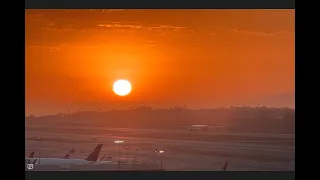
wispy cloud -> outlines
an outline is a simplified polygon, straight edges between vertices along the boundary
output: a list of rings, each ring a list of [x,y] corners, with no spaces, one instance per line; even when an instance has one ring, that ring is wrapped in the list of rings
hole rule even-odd
[[[57,52],[62,51],[71,48],[71,49],[78,48],[99,48],[108,47],[108,44],[100,43],[93,43],[81,44],[73,43],[69,43],[67,44],[59,44],[41,45],[34,45],[26,44],[26,49],[28,49],[32,51],[38,51]],[[138,48],[150,48],[154,47],[158,45],[157,41],[144,41],[146,42],[141,42],[139,45],[135,44],[130,44],[130,46]]]
[[[147,28],[150,30],[169,30],[178,31],[185,30],[188,28],[176,26],[166,25],[160,25],[156,26],[146,27]]]
[[[26,48],[29,48],[34,51],[43,50],[47,50],[52,52],[53,51],[59,51],[63,49],[63,48],[67,46],[64,44],[60,44],[62,45],[27,45]]]
[[[143,27],[138,25],[124,24],[117,24],[113,23],[111,24],[100,24],[96,25],[99,27],[110,28],[124,28],[135,29],[139,29]]]
[[[281,34],[285,34],[287,32],[283,30],[282,30],[267,32],[261,31],[249,30],[237,29],[237,28],[230,30],[225,29],[221,28],[219,30],[210,33],[211,36],[215,36],[223,34],[232,34],[234,33],[247,36],[264,36],[266,37],[273,36]]]
[[[62,16],[58,16],[49,13],[41,14],[41,11],[31,11],[25,14],[28,22],[34,22],[36,26],[41,28],[42,30],[49,31],[66,32],[73,31],[77,32],[79,31],[89,33],[92,31],[103,31],[107,29],[116,31],[123,32],[152,31],[156,32],[156,34],[164,34],[172,32],[175,33],[182,32],[186,34],[190,33],[194,33],[194,30],[186,27],[173,25],[174,24],[146,24],[139,22],[127,21],[115,20],[117,21],[109,20],[112,17],[99,14],[100,13],[106,13],[126,11],[123,9],[103,9],[97,10],[93,9],[94,14],[98,18],[89,20],[88,22],[86,17],[79,17],[69,18]],[[78,11],[72,11],[68,12],[66,9],[66,13],[75,13]],[[40,22],[35,22],[36,21],[42,21]]]
[[[155,25],[149,26],[137,25],[137,23],[123,22],[104,22],[97,25],[97,26],[101,28],[116,28],[125,30],[126,29],[144,30],[155,31],[166,31],[179,32],[184,31],[189,32],[193,32],[193,30],[191,30],[185,27],[168,25]]]
[[[80,22],[76,22],[67,24],[62,24],[56,21],[50,21],[52,22],[47,22],[42,28],[42,30],[49,31],[56,31],[60,33],[62,32],[79,31],[84,32],[99,31],[103,31],[107,29],[114,30],[120,32],[126,32],[147,31],[153,31],[158,33],[177,32],[190,33],[194,33],[194,30],[186,28],[186,27],[167,25],[157,25],[149,26],[139,25],[138,23],[122,22],[105,22],[101,21],[101,22],[90,25],[84,26]]]
[[[233,29],[232,32],[245,35],[261,36],[272,36],[280,34],[284,34],[285,32],[286,31],[282,30],[271,32],[256,31],[242,30],[237,29]]]

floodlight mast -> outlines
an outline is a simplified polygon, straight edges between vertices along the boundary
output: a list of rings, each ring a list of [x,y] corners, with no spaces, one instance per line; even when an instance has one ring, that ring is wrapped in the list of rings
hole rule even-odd
[[[121,155],[121,150],[120,145],[125,142],[122,140],[117,140],[113,141],[116,142],[114,143],[118,145],[118,165],[120,169],[120,165],[121,161],[120,163]]]
[[[162,161],[163,163],[162,158],[162,154],[165,152],[162,150],[159,151],[160,155],[160,160],[161,160],[160,164],[161,162],[160,166],[162,169],[163,165]]]

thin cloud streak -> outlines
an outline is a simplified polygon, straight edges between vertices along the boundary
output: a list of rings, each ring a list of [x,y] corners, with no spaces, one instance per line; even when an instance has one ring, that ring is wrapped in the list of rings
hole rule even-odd
[[[143,27],[141,26],[126,24],[99,24],[96,26],[100,27],[111,28],[126,28],[135,29],[139,29]]]
[[[284,34],[286,32],[283,30],[271,32],[256,31],[242,30],[237,29],[233,29],[232,32],[246,35],[261,36],[272,36],[280,34]]]

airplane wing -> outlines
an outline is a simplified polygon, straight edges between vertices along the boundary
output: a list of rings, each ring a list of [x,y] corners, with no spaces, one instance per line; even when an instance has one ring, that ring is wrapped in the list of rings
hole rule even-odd
[[[28,159],[28,164],[35,164],[38,159],[36,157],[31,163],[31,159]]]
[[[31,163],[34,164],[35,164],[38,159],[36,159]]]
[[[100,158],[100,162],[101,161],[106,157],[104,156]]]

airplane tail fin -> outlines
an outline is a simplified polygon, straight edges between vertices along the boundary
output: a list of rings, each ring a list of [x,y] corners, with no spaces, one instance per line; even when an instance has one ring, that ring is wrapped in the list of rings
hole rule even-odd
[[[228,162],[227,160],[222,168],[222,171],[226,171],[227,169]]]
[[[32,158],[33,158],[35,153],[33,152],[31,152],[28,157],[28,158]],[[28,164],[32,164],[31,163],[30,159],[28,159]]]
[[[33,158],[35,153],[33,152],[31,152],[29,156],[29,158]]]
[[[75,152],[75,148],[73,148],[69,150],[70,155],[71,154],[74,154]]]
[[[70,154],[69,153],[67,154],[62,158],[66,159],[69,159]]]
[[[94,149],[92,153],[88,154],[90,155],[84,160],[91,161],[95,161],[93,162],[97,161],[99,155],[102,148],[103,144],[98,144],[95,149]]]

